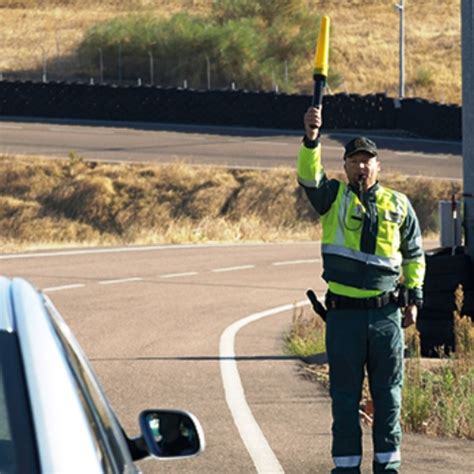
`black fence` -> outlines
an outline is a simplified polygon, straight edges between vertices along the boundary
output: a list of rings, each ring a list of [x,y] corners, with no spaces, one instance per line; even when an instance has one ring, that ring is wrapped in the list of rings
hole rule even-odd
[[[310,102],[310,96],[267,92],[254,92],[239,90],[216,90],[204,91],[176,88],[164,88],[144,85],[140,86],[93,85],[84,83],[0,81],[0,116],[18,116],[123,121],[133,121],[256,127],[283,129],[301,129],[303,114]],[[348,129],[395,129],[404,130],[420,137],[455,140],[461,139],[461,107],[454,105],[446,105],[418,99],[406,99],[400,102],[383,94],[366,95],[348,94],[339,94],[324,97],[324,126],[325,130]]]

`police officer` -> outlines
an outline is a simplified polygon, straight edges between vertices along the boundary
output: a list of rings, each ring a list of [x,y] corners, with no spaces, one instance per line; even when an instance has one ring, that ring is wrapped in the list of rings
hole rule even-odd
[[[310,107],[304,115],[305,136],[298,156],[297,169],[298,179],[312,205],[321,216],[322,232],[323,277],[328,284],[326,342],[330,373],[330,394],[332,401],[333,427],[332,455],[335,466],[333,473],[359,473],[362,456],[362,434],[358,414],[365,369],[367,370],[370,390],[374,405],[373,439],[374,447],[373,472],[398,473],[401,461],[400,450],[401,433],[400,418],[404,339],[402,327],[408,327],[416,321],[417,311],[422,303],[422,288],[425,266],[420,227],[412,206],[405,195],[380,185],[377,179],[380,168],[376,143],[364,137],[358,137],[346,143],[344,157],[344,168],[348,183],[328,178],[321,164],[320,128],[322,123],[320,108]],[[406,295],[405,301],[400,303],[399,291]]]

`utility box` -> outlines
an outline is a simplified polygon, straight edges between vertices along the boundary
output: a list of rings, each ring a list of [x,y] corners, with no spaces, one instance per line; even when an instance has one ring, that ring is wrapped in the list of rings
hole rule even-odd
[[[460,201],[450,201],[444,200],[439,202],[440,232],[440,246],[445,248],[448,247],[456,247],[462,245],[462,225],[461,206]]]

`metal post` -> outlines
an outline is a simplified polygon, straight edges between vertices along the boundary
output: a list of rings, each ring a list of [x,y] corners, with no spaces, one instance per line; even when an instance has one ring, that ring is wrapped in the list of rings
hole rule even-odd
[[[104,72],[103,57],[103,53],[102,48],[98,48],[99,56],[99,67],[100,83],[103,83],[104,81]]]
[[[42,61],[43,71],[42,78],[42,82],[45,83],[47,82],[47,56],[44,47],[41,47],[42,53]]]
[[[55,30],[56,54],[57,58],[61,58],[61,45],[59,31]],[[65,66],[63,61],[60,62],[61,65],[57,67],[57,73],[62,81],[66,79],[66,66]]]
[[[285,82],[287,90],[288,88],[288,62],[286,59],[284,63],[285,69],[285,73],[284,71],[285,77]]]
[[[399,38],[399,98],[402,99],[405,97],[405,38],[404,15],[404,0],[400,0],[400,4],[395,5],[395,7],[399,12],[400,17]]]
[[[56,48],[56,54],[58,58],[61,56],[60,51],[60,45],[59,34],[57,30],[55,30],[55,34]]]
[[[463,94],[462,105],[463,168],[464,210],[465,242],[466,253],[474,260],[474,7],[473,0],[462,0],[461,9],[462,37],[462,90]]]
[[[118,81],[121,82],[122,82],[122,76],[123,78],[122,71],[122,46],[123,45],[119,44],[118,49]]]
[[[210,90],[211,88],[211,72],[210,61],[207,55],[206,57],[207,75],[207,89]]]
[[[149,58],[150,77],[150,85],[153,85],[154,83],[154,59],[151,51],[148,52]]]

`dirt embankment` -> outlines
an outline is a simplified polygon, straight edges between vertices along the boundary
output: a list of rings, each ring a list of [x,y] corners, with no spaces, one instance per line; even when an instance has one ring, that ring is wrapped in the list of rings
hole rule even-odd
[[[192,167],[185,164],[160,165],[101,164],[83,161],[75,155],[66,160],[54,160],[0,156],[0,244],[3,252],[20,249],[53,246],[171,243],[192,242],[253,240],[268,241],[319,238],[318,216],[313,211],[296,182],[294,169],[258,170],[236,170],[208,167]],[[447,198],[447,190],[459,190],[459,183],[390,176],[385,176],[382,182],[409,195],[419,216],[422,228],[426,232],[435,231],[438,200]]]

